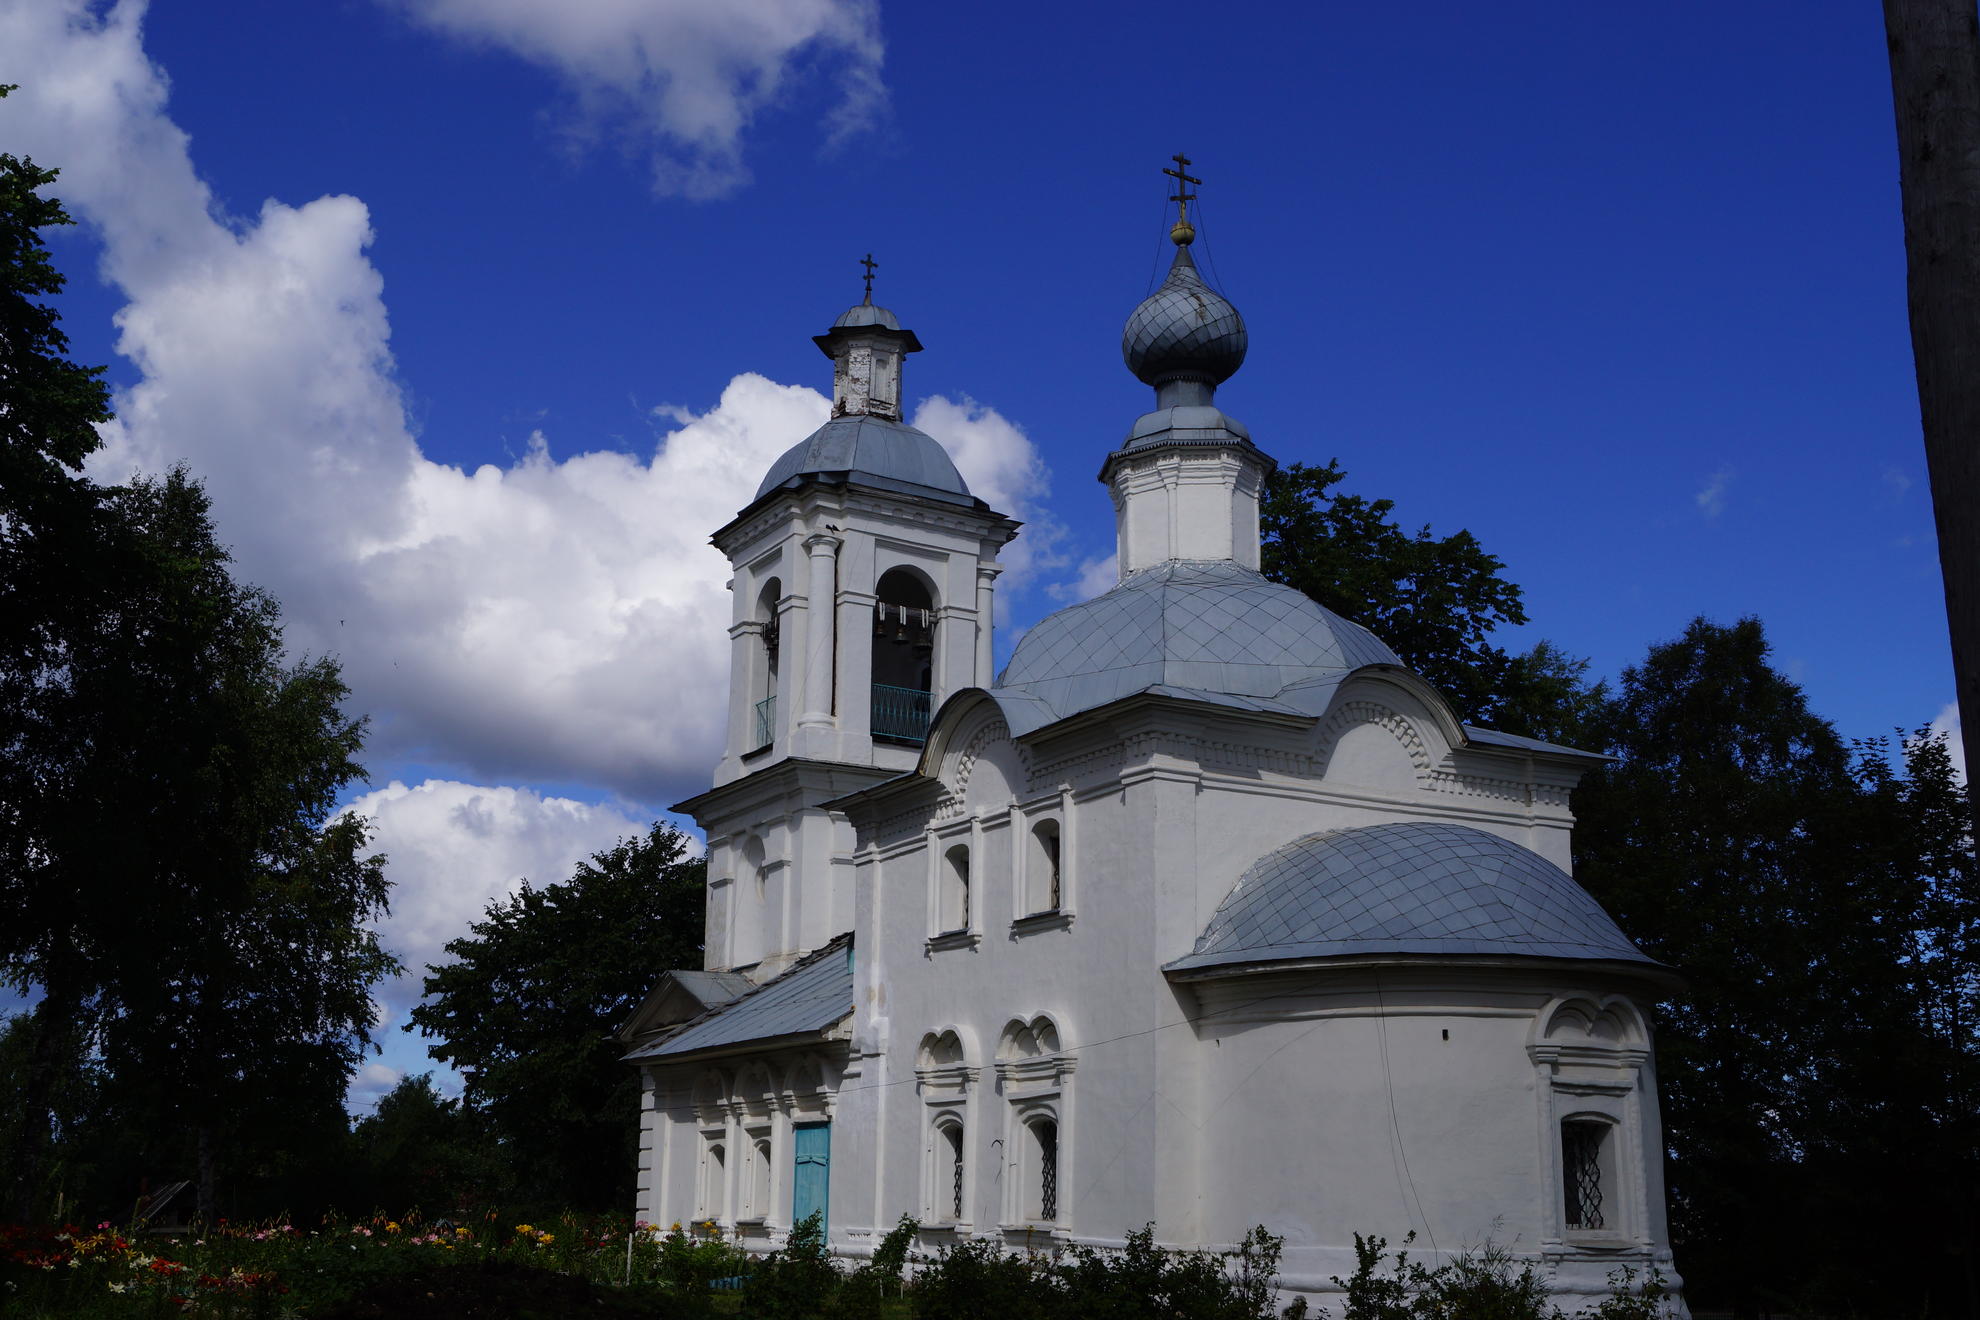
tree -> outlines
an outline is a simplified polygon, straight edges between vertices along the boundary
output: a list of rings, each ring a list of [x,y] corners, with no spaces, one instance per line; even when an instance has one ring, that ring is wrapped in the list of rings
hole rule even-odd
[[[113,570],[88,612],[69,615],[49,630],[48,665],[16,675],[0,817],[1,974],[16,989],[38,991],[37,1037],[54,1043],[81,1037],[132,1089],[142,1077],[156,1131],[194,1134],[200,1211],[211,1215],[225,1145],[336,1110],[375,1020],[368,989],[395,967],[367,927],[387,902],[381,858],[364,856],[365,822],[331,815],[339,792],[358,778],[363,722],[341,713],[347,692],[331,660],[285,664],[275,601],[232,580],[201,489],[182,471],[105,493],[100,554]],[[62,1063],[49,1047],[30,1062],[15,1212],[23,1214],[49,1133],[42,1115]]]
[[[482,1116],[437,1092],[430,1073],[404,1076],[354,1128],[354,1142],[366,1203],[353,1209],[372,1208],[395,1215],[423,1209],[431,1219],[448,1210],[493,1202],[503,1186]]]
[[[1510,732],[1581,746],[1592,733],[1588,722],[1602,700],[1602,688],[1586,683],[1587,664],[1543,640],[1523,655],[1510,654],[1489,640],[1498,625],[1527,623],[1520,588],[1502,576],[1503,562],[1485,551],[1468,530],[1437,538],[1426,525],[1411,535],[1392,520],[1394,502],[1332,491],[1346,476],[1336,460],[1321,468],[1292,463],[1269,479],[1261,500],[1261,568],[1267,577],[1300,590],[1327,608],[1372,630],[1414,670],[1439,689],[1465,720]]]
[[[538,889],[526,881],[512,897],[492,903],[468,935],[445,946],[453,961],[427,969],[423,998],[407,1026],[437,1040],[432,1055],[462,1070],[467,1105],[487,1118],[520,1187],[550,1206],[614,1209],[630,1202],[635,1168],[639,1085],[611,1028],[632,1014],[662,969],[700,966],[705,863],[688,855],[689,839],[673,827],[657,823],[644,838],[624,840],[579,865],[570,880]]]
[[[1972,0],[1884,0],[1884,10],[1897,130],[1906,254],[1908,306],[1918,393],[1960,707],[1975,723],[1961,723],[1968,766],[1980,766],[1980,449],[1973,440],[1980,432],[1980,17]]]
[[[1607,717],[1612,768],[1591,773],[1574,796],[1576,877],[1649,954],[1677,967],[1690,984],[1658,1007],[1658,1058],[1670,1169],[1674,1243],[1695,1299],[1752,1314],[1802,1303],[1827,1313],[1854,1310],[1918,1313],[1929,1300],[1946,1303],[1945,1274],[1920,1274],[1912,1244],[1920,1223],[1949,1224],[1971,1185],[1970,1079],[1972,1061],[1929,1027],[1970,984],[1937,960],[1965,942],[1974,915],[1970,842],[1947,818],[1965,815],[1940,745],[1911,743],[1900,772],[1875,744],[1852,750],[1770,663],[1763,628],[1754,618],[1723,627],[1700,619],[1624,673]]]

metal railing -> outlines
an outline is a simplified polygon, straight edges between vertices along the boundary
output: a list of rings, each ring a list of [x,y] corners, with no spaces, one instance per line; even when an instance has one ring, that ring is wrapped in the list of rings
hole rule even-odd
[[[919,744],[924,743],[931,716],[931,694],[927,691],[873,683],[871,690],[871,730],[874,737]]]
[[[754,707],[756,739],[752,749],[759,749],[770,746],[774,740],[776,696],[772,695],[756,703]]]

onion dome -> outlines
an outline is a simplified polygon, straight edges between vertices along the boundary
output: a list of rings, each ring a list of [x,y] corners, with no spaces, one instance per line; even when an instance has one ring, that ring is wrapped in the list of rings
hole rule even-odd
[[[1438,822],[1397,822],[1309,834],[1269,853],[1248,868],[1214,913],[1191,953],[1167,966],[1171,973],[1353,956],[1450,955],[1587,960],[1660,966],[1637,949],[1593,898],[1559,867],[1529,849],[1474,827]]]
[[[1233,305],[1204,282],[1192,259],[1182,225],[1177,228],[1177,253],[1164,283],[1132,312],[1123,330],[1122,351],[1127,367],[1144,383],[1157,387],[1172,381],[1198,381],[1213,388],[1234,374],[1245,359],[1248,342],[1244,321]]]

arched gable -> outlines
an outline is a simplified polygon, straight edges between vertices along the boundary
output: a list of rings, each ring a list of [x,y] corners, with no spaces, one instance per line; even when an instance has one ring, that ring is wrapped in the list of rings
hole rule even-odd
[[[1406,671],[1384,669],[1378,672],[1362,671],[1341,686],[1316,732],[1317,750],[1328,777],[1360,786],[1395,792],[1413,792],[1421,788],[1434,769],[1448,761],[1452,748],[1462,742],[1462,729],[1439,694]]]
[[[1535,1017],[1531,1043],[1561,1049],[1603,1051],[1633,1051],[1648,1048],[1649,1032],[1636,1005],[1624,996],[1610,995],[1599,998],[1583,995],[1556,997]]]
[[[1049,1015],[1039,1014],[1029,1019],[1015,1018],[1007,1023],[1000,1036],[997,1057],[999,1062],[1012,1063],[1058,1055],[1063,1048],[1058,1026]]]
[[[933,720],[918,773],[940,780],[946,802],[965,811],[1004,805],[1024,790],[1029,774],[1027,754],[1013,742],[1008,724],[998,704],[981,689],[967,689],[946,702]]]

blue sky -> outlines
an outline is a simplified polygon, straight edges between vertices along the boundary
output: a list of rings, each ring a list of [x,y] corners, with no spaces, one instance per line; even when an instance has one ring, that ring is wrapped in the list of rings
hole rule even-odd
[[[80,358],[110,363],[123,414],[99,469],[106,477],[183,458],[206,478],[244,574],[281,594],[297,646],[338,653],[375,724],[366,797],[401,888],[391,937],[422,958],[522,874],[542,881],[706,783],[723,646],[719,561],[703,544],[775,454],[815,424],[828,365],[808,340],[859,294],[857,257],[876,254],[876,292],[928,346],[909,366],[908,394],[975,483],[1028,520],[1002,644],[1104,572],[1112,517],[1093,473],[1148,396],[1119,364],[1118,329],[1163,262],[1167,156],[1186,149],[1204,180],[1201,254],[1251,326],[1251,358],[1218,399],[1280,461],[1343,462],[1352,491],[1395,499],[1405,524],[1472,530],[1526,589],[1531,627],[1611,675],[1696,615],[1763,618],[1783,666],[1851,737],[1941,718],[1953,693],[1905,325],[1895,154],[1880,15],[1861,3],[1424,5],[1098,3],[1038,9],[817,0],[339,0],[311,5],[0,0],[0,145],[66,170],[57,190],[87,224],[55,241],[74,282],[63,309]],[[420,1062],[417,1044],[396,1036],[369,1088]]]

